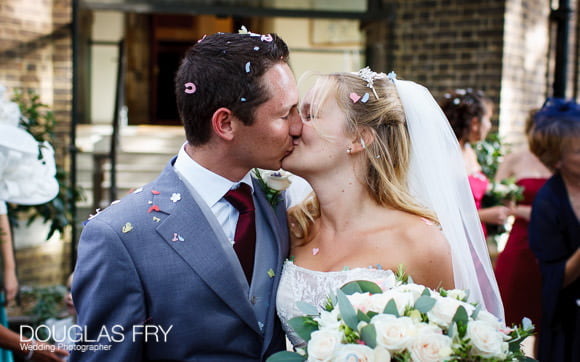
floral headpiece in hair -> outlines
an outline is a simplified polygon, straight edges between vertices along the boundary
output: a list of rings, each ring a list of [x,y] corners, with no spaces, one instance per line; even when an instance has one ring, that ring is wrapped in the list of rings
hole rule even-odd
[[[374,80],[378,79],[382,79],[387,77],[388,76],[383,73],[377,73],[373,71],[367,66],[367,67],[360,69],[357,74],[362,79],[366,82],[367,82],[367,87],[371,88],[372,91],[376,98],[379,99],[374,87]]]

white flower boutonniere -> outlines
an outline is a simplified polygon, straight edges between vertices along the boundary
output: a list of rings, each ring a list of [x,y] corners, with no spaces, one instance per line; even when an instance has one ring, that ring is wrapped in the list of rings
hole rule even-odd
[[[292,174],[281,169],[277,171],[265,170],[255,168],[253,171],[253,175],[258,181],[260,185],[265,192],[267,198],[270,204],[274,207],[282,200],[280,196],[282,191],[286,190],[290,186],[291,182],[289,178]]]

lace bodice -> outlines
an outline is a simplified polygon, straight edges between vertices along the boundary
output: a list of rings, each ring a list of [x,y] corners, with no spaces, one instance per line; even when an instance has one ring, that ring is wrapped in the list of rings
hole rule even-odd
[[[288,321],[292,318],[303,314],[295,304],[299,301],[303,301],[316,306],[321,310],[330,294],[335,294],[338,289],[348,282],[358,280],[366,280],[371,281],[377,284],[384,290],[392,288],[395,284],[395,274],[390,270],[385,270],[373,268],[355,268],[341,271],[329,272],[323,272],[306,269],[296,265],[291,261],[286,261],[284,265],[282,274],[277,294],[277,309],[283,328],[292,344],[297,347],[304,345],[304,341],[294,333],[288,325]]]

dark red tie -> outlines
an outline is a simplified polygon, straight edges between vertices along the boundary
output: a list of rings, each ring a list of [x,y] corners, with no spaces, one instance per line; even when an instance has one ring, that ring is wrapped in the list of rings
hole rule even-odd
[[[256,238],[255,215],[255,210],[252,197],[251,187],[243,182],[237,189],[230,190],[225,194],[224,198],[234,206],[239,212],[239,216],[235,232],[234,241],[234,249],[239,259],[249,284],[251,283],[254,263],[254,259]]]

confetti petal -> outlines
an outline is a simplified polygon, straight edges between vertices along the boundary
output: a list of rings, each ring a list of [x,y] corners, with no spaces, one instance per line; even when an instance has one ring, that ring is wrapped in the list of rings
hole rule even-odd
[[[354,102],[352,103],[357,103],[360,99],[361,97],[357,94],[353,92],[349,94],[350,99]]]
[[[179,234],[175,233],[174,232],[172,240],[173,242],[177,242],[179,239],[178,240],[178,235]]]
[[[272,38],[271,34],[265,34],[267,35],[262,35],[261,37],[261,41],[272,42],[273,40],[273,36]]]
[[[170,198],[171,201],[175,203],[180,200],[181,200],[181,194],[179,193],[173,193],[171,197]]]
[[[267,272],[267,275],[271,278],[273,278],[275,275],[275,273],[271,267]]]
[[[251,63],[249,62],[248,61],[245,65],[245,69],[246,73],[249,73],[251,69]]]
[[[159,218],[154,216],[153,219],[154,222],[159,222],[162,220]]]
[[[178,240],[180,241],[184,241],[184,238],[180,235],[178,235]]]
[[[150,212],[155,211],[159,212],[160,210],[158,205],[152,205],[150,208],[149,206],[148,213],[152,213]]]
[[[191,82],[188,82],[184,84],[185,88],[184,92],[188,94],[192,94],[196,92],[196,86],[195,84]]]
[[[112,202],[111,205],[119,204],[118,203],[122,200],[116,200]]]
[[[320,250],[319,248],[313,248],[312,251],[312,255],[317,256],[315,255],[319,254]]]
[[[362,103],[366,103],[369,99],[369,93],[365,93],[362,97],[361,101]]]
[[[256,46],[252,49],[255,51],[257,51],[261,48],[257,46]]]
[[[141,187],[139,188],[138,188],[132,192],[135,194],[139,193],[143,191],[143,188]]]
[[[243,97],[241,98],[240,99],[241,102],[246,102],[247,99]]]
[[[124,226],[123,224],[122,231],[123,233],[127,233],[131,231],[132,229],[133,231],[133,227],[131,223],[129,222],[127,222]]]
[[[161,193],[159,191],[155,190],[151,190],[151,193],[155,195],[159,195]]]

